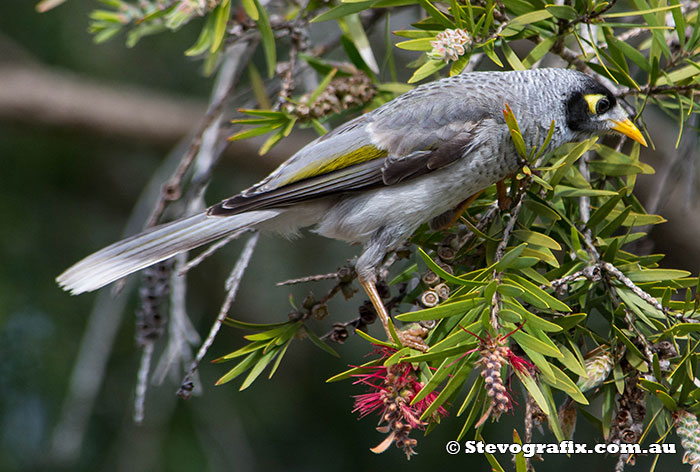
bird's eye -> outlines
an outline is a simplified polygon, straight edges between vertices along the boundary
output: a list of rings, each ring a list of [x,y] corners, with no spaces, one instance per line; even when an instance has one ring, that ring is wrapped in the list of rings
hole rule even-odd
[[[605,113],[609,110],[611,105],[609,100],[605,97],[602,97],[596,104],[595,110],[596,114],[600,115]]]

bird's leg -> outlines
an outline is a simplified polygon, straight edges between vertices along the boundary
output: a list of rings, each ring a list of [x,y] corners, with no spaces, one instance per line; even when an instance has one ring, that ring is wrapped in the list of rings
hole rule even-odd
[[[512,198],[508,197],[506,188],[505,183],[505,178],[496,183],[497,192],[498,198],[499,210],[506,210],[510,208],[512,204]]]
[[[484,192],[481,190],[460,203],[453,209],[436,217],[431,221],[430,225],[433,230],[441,230],[449,228],[454,225],[467,208]]]
[[[389,326],[389,315],[384,305],[373,281],[363,280],[359,278],[359,282],[369,297],[380,319],[389,340],[393,340]],[[405,331],[397,331],[398,341],[403,345],[424,352],[429,348],[423,340],[423,336],[428,333],[424,331],[418,332],[412,328]]]

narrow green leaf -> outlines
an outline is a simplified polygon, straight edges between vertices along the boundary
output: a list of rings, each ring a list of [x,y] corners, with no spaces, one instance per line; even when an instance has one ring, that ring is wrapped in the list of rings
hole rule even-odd
[[[457,61],[453,62],[450,66],[450,71],[449,75],[454,76],[460,74],[468,64],[470,59],[470,54],[466,54],[459,57]]]
[[[260,108],[267,109],[271,109],[272,105],[266,91],[264,82],[257,68],[253,62],[248,62],[248,75],[255,98]],[[246,0],[252,2],[252,0]]]
[[[334,20],[348,15],[366,10],[373,4],[373,1],[365,1],[354,3],[343,3],[326,11],[318,15],[311,20],[311,23],[323,22],[325,21]]]
[[[634,282],[657,282],[684,278],[690,276],[690,272],[684,270],[668,269],[643,269],[645,270],[633,271],[629,271],[624,274]]]
[[[336,375],[326,380],[326,383],[330,383],[350,378],[354,375],[357,375],[362,373],[366,373],[368,368],[380,365],[382,360],[383,359],[375,359],[359,366],[350,369]]]
[[[208,50],[213,41],[215,25],[215,19],[214,15],[209,15],[205,23],[195,44],[184,52],[185,56],[197,56]]]
[[[445,27],[454,29],[457,26],[450,20],[428,0],[420,0],[420,3],[424,10],[438,23]]]
[[[356,334],[373,344],[382,346],[396,348],[395,344],[388,342],[382,341],[373,337],[365,332],[361,330],[356,330],[355,333]]]
[[[592,213],[586,225],[590,229],[595,229],[599,224],[603,222],[610,213],[616,206],[620,202],[622,195],[618,194],[618,195],[609,199],[602,205]]]
[[[501,32],[501,36],[511,36],[520,32],[524,26],[544,20],[552,17],[552,14],[548,11],[543,9],[543,10],[532,11],[519,16],[511,20],[506,28]]]
[[[427,62],[417,69],[408,81],[409,84],[417,82],[437,72],[446,66],[445,62],[440,60],[430,59]]]
[[[276,372],[280,364],[282,359],[286,353],[287,350],[291,343],[291,339],[283,345],[278,354],[268,376],[268,380],[272,378]]]
[[[470,389],[470,390],[458,411],[457,412],[456,416],[461,416],[471,402],[475,400],[480,392],[486,390],[483,388],[484,382],[484,378],[481,376],[477,376]]]
[[[662,390],[658,390],[653,393],[661,400],[661,401],[667,409],[671,411],[675,411],[678,409],[678,405],[672,397]]]
[[[664,337],[668,335],[675,337],[678,336],[685,336],[692,332],[700,332],[700,323],[678,323],[663,331]]]
[[[294,322],[290,323],[287,323],[281,326],[273,328],[269,330],[259,333],[244,336],[247,340],[252,341],[261,341],[270,340],[280,336],[288,332],[297,330],[301,326],[300,322]]]
[[[527,243],[521,243],[521,244],[509,250],[501,259],[496,265],[495,271],[502,271],[510,267],[510,266],[523,252],[527,246]]]
[[[428,51],[432,50],[432,45],[430,44],[435,38],[427,37],[429,38],[421,38],[404,41],[395,44],[395,46],[401,49],[407,50],[418,51]]]
[[[581,197],[590,197],[613,196],[617,195],[617,193],[613,191],[597,189],[584,189],[571,187],[563,185],[558,185],[555,189],[555,196],[560,197],[576,198]]]
[[[253,0],[259,13],[259,19],[256,23],[260,32],[263,48],[265,55],[268,72],[268,77],[272,78],[275,74],[276,64],[276,49],[275,40],[268,14],[266,9],[260,4],[259,0]]]
[[[539,246],[540,246],[555,250],[562,250],[560,244],[550,237],[544,234],[538,232],[527,230],[516,230],[512,232],[513,236],[522,241]]]
[[[527,462],[524,456],[524,452],[522,451],[515,455],[515,460],[516,472],[527,472]],[[522,446],[522,441],[519,435],[515,429],[513,429],[513,442]]]
[[[462,439],[474,423],[481,417],[489,402],[486,399],[486,390],[482,387],[478,392],[471,409],[457,438],[458,441]]]
[[[562,353],[564,357],[559,360],[564,366],[572,372],[578,375],[583,377],[587,377],[587,372],[585,368],[581,363],[576,355],[570,351],[567,347],[560,345],[559,349]]]
[[[379,74],[379,67],[377,63],[368,38],[366,34],[360,18],[359,13],[354,13],[346,16],[338,21],[342,29],[347,32],[358,51],[364,62],[370,70],[376,74]]]
[[[506,283],[502,283],[497,285],[496,290],[501,294],[507,297],[517,297],[521,296],[525,291],[521,288],[512,284]]]
[[[537,383],[533,377],[526,373],[524,373],[517,369],[514,369],[514,371],[517,376],[543,412],[548,412],[548,407],[547,402]]]
[[[444,403],[461,389],[464,383],[472,372],[472,364],[469,362],[463,362],[441,391],[436,398],[421,415],[420,420],[424,420],[432,415],[436,409]],[[425,388],[416,395],[411,403],[415,403]]]
[[[557,38],[553,36],[544,39],[535,46],[530,52],[526,58],[522,61],[524,66],[528,69],[532,67],[549,52],[549,51],[555,43]]]
[[[628,217],[632,210],[632,208],[628,206],[623,211],[604,226],[597,232],[597,236],[602,238],[606,238],[610,236],[623,225],[624,222]]]
[[[633,46],[624,41],[619,40],[612,35],[612,41],[621,52],[642,70],[648,73],[650,70],[650,66],[648,61],[646,57],[637,49]]]
[[[562,331],[562,327],[559,325],[546,320],[534,314],[526,309],[516,301],[504,300],[504,305],[521,315],[526,321],[528,326],[546,332],[558,332]]]
[[[560,316],[553,319],[554,323],[562,327],[563,330],[568,330],[579,324],[589,316],[585,313],[576,313],[571,315]]]
[[[588,401],[576,384],[562,371],[556,366],[552,365],[551,367],[557,382],[549,382],[546,378],[544,382],[548,382],[552,386],[567,393],[572,399],[581,404],[588,405]]]
[[[239,388],[239,391],[242,391],[248,388],[257,378],[263,371],[274,359],[277,354],[279,354],[280,350],[279,348],[271,350],[262,356],[250,371],[248,375],[242,384]]]
[[[215,16],[215,22],[212,40],[209,50],[213,53],[218,50],[225,36],[227,24],[230,16],[231,4],[231,0],[223,0],[217,7],[212,14]]]
[[[262,356],[262,350],[258,350],[251,353],[242,361],[233,368],[226,374],[219,379],[216,383],[217,386],[228,382],[234,379],[253,366]]]
[[[575,20],[579,17],[579,13],[573,7],[566,5],[546,5],[545,7],[548,12],[552,14],[553,17],[570,21]]]
[[[265,330],[282,326],[289,324],[289,321],[282,322],[276,323],[264,323],[264,324],[244,322],[228,317],[223,321],[225,325],[240,329],[257,330]]]
[[[422,248],[418,248],[419,254],[430,270],[431,270],[447,282],[455,283],[464,286],[469,286],[473,287],[485,285],[485,282],[471,280],[467,280],[464,278],[455,277],[455,276],[447,272],[441,267],[435,263],[432,259]]]
[[[547,356],[554,357],[559,359],[563,358],[563,354],[557,349],[545,343],[533,336],[521,331],[517,331],[511,335],[521,347],[533,350]]]
[[[468,299],[451,303],[444,303],[436,307],[401,314],[395,317],[401,321],[411,321],[436,320],[457,315],[463,315],[469,310],[474,308],[484,303],[484,298],[478,297],[478,293],[472,293]]]
[[[335,357],[339,358],[341,356],[334,349],[325,342],[309,328],[305,327],[304,331],[311,342],[322,350]]]
[[[491,466],[492,471],[495,472],[505,472],[505,469],[500,464],[493,454],[484,451],[484,455]],[[480,439],[483,443],[483,437],[480,436]]]
[[[241,0],[241,4],[244,10],[249,17],[254,21],[258,21],[259,15],[257,8],[253,0]]]
[[[274,123],[276,124],[266,126],[262,126],[242,131],[233,135],[228,138],[229,141],[234,141],[259,136],[265,134],[274,130],[281,127],[285,123]]]
[[[571,312],[571,308],[567,305],[524,278],[513,274],[508,274],[508,278],[524,288],[528,292],[534,295],[538,298],[544,301],[547,306],[548,307],[556,311],[565,312]]]
[[[606,18],[612,18],[627,17],[641,15],[645,16],[645,18],[652,26],[657,24],[655,19],[649,19],[653,17],[648,14],[659,12],[666,11],[678,8],[679,9],[680,5],[672,5],[663,7],[653,8],[641,9],[637,11],[629,11],[609,13],[602,14],[601,17]],[[635,4],[638,6],[647,3],[643,0],[640,2],[635,0]],[[649,15],[649,18],[646,16]]]
[[[250,353],[267,347],[271,342],[267,340],[265,341],[260,341],[252,342],[241,348],[237,350],[211,361],[215,363],[219,363],[227,361]]]
[[[643,360],[645,357],[632,341],[616,326],[612,324],[613,331],[616,337],[622,341],[628,349],[633,354]]]
[[[504,55],[505,59],[514,70],[526,70],[526,68],[516,54],[510,47],[507,41],[503,41],[501,45]]]

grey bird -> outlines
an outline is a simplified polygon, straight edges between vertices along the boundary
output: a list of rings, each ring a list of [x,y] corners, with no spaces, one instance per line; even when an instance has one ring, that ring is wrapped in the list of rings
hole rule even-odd
[[[553,120],[554,132],[548,149],[615,130],[646,146],[645,140],[610,91],[588,75],[576,71],[552,68],[523,71],[467,73],[424,84],[314,140],[288,159],[262,181],[236,195],[210,207],[206,212],[162,225],[113,244],[81,260],[56,278],[60,285],[74,294],[92,291],[160,261],[231,234],[255,228],[289,235],[311,225],[318,235],[363,245],[355,266],[358,277],[389,335],[389,316],[376,290],[377,269],[388,252],[406,240],[421,224],[460,207],[465,200],[518,171],[522,165],[502,113],[507,104],[518,121],[527,148],[542,147]],[[418,349],[427,349],[421,338],[404,332],[398,341]]]

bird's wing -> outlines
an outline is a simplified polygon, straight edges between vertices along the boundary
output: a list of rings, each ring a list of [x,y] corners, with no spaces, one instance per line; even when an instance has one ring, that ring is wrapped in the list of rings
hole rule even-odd
[[[309,144],[280,166],[264,180],[245,191],[212,207],[209,214],[217,215],[232,214],[250,210],[283,206],[322,196],[381,185],[391,185],[429,172],[445,166],[469,153],[484,142],[480,129],[493,126],[495,122],[486,105],[475,100],[455,81],[439,81],[440,87],[420,87],[373,111],[349,122]]]

